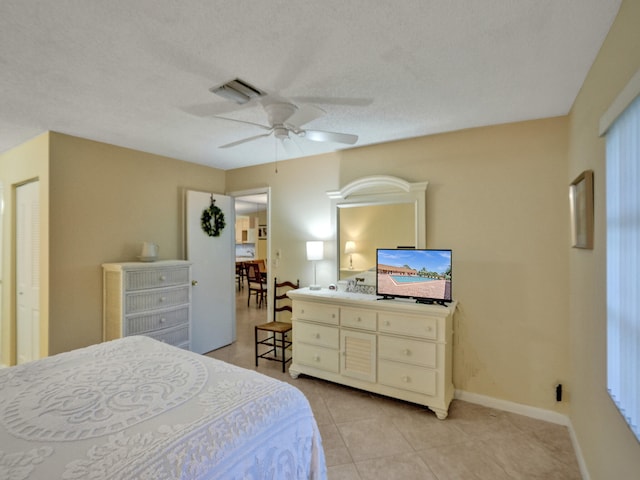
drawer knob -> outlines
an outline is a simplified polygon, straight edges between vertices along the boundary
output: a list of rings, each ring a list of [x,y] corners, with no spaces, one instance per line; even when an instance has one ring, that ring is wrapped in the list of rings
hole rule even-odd
[[[314,337],[317,339],[320,339],[320,335],[319,333],[315,333]]]
[[[166,276],[165,275],[161,275],[160,278],[161,281],[165,281],[166,280]]]
[[[164,318],[160,318],[160,323],[164,323],[166,322],[166,318],[162,317]]]
[[[314,356],[314,360],[317,362],[321,361],[320,360],[320,355],[316,354]]]
[[[357,320],[357,322],[361,322],[362,321],[361,317],[358,317]]]
[[[331,318],[335,318],[335,314],[333,314],[332,313]]]
[[[386,320],[384,323],[385,326],[390,326],[390,321]]]
[[[161,302],[165,302],[166,301],[166,297],[160,297],[159,301]]]
[[[408,349],[406,349],[403,351],[404,355],[409,356],[411,353],[412,352]]]
[[[403,376],[402,379],[403,382],[407,383],[411,382],[409,381],[411,380],[409,376]]]

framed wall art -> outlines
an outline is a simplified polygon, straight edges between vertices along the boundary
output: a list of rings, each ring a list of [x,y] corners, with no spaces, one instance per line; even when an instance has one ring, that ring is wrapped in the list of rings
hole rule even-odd
[[[571,231],[572,247],[576,248],[593,249],[594,211],[593,174],[593,170],[586,170],[579,175],[571,184],[569,193],[570,201]]]

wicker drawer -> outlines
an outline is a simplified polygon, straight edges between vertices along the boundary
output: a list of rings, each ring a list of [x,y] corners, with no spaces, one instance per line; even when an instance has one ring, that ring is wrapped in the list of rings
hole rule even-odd
[[[382,332],[437,340],[437,319],[432,317],[418,316],[381,312],[379,315],[379,331]]]
[[[339,332],[338,328],[315,324],[297,321],[295,321],[293,325],[293,333],[296,342],[303,342],[309,344],[321,346],[328,348],[337,349],[339,348]]]
[[[188,324],[182,326],[176,327],[170,329],[158,330],[160,331],[146,333],[145,336],[147,336],[171,345],[189,344],[189,328]]]
[[[380,359],[378,366],[378,383],[388,386],[432,396],[436,395],[437,390],[436,383],[436,371],[422,367],[384,360]]]
[[[339,325],[339,307],[330,305],[325,305],[303,302],[294,302],[293,307],[293,318],[308,320],[335,325]]]
[[[127,315],[156,309],[165,308],[189,303],[189,286],[185,285],[180,287],[148,291],[144,291],[126,294],[125,301],[125,313]]]
[[[125,290],[130,291],[143,290],[145,289],[186,284],[189,282],[189,266],[178,266],[176,267],[170,267],[150,269],[125,271]]]
[[[341,326],[374,331],[376,330],[376,321],[377,315],[375,311],[369,310],[346,308],[342,307],[340,311],[340,322]]]
[[[407,339],[403,338],[380,335],[378,339],[378,357],[387,359],[421,366],[435,368],[437,365],[437,348],[436,344],[427,342]]]
[[[189,315],[189,307],[185,306],[180,308],[171,310],[154,311],[153,313],[144,314],[128,317],[125,322],[125,336],[132,335],[136,335],[161,329],[174,327],[179,325],[188,323]]]
[[[293,353],[295,360],[295,362],[329,372],[338,373],[339,369],[339,351],[314,345],[309,345],[300,343],[296,343]]]

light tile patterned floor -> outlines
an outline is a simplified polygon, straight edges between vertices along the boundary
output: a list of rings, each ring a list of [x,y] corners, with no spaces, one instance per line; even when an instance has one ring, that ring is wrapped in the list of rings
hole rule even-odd
[[[480,480],[527,479],[564,480],[581,479],[579,469],[566,427],[457,400],[453,400],[447,420],[438,420],[432,412],[420,406],[376,395],[304,376],[294,379],[282,372],[279,364],[262,360],[257,370],[254,364],[253,341],[253,325],[266,321],[266,308],[258,309],[253,302],[247,308],[246,297],[241,292],[237,297],[237,341],[233,344],[210,353],[210,356],[286,381],[303,391],[309,400],[322,435],[330,480],[394,480]]]

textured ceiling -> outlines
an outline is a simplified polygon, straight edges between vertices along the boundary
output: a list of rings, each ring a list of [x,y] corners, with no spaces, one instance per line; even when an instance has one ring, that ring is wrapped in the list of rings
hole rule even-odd
[[[182,2],[171,0],[1,0],[0,5],[0,153],[49,130],[226,169],[334,151],[346,146],[297,138],[294,148],[284,149],[272,136],[223,150],[218,146],[265,132],[254,126],[212,118],[217,114],[265,125],[267,115],[258,100],[241,106],[210,93],[208,89],[238,77],[269,93],[266,99],[284,98],[298,105],[309,103],[325,109],[326,115],[307,124],[306,128],[356,134],[360,137],[354,147],[472,127],[567,114],[619,8],[621,0],[425,0],[371,1],[193,0]]]

